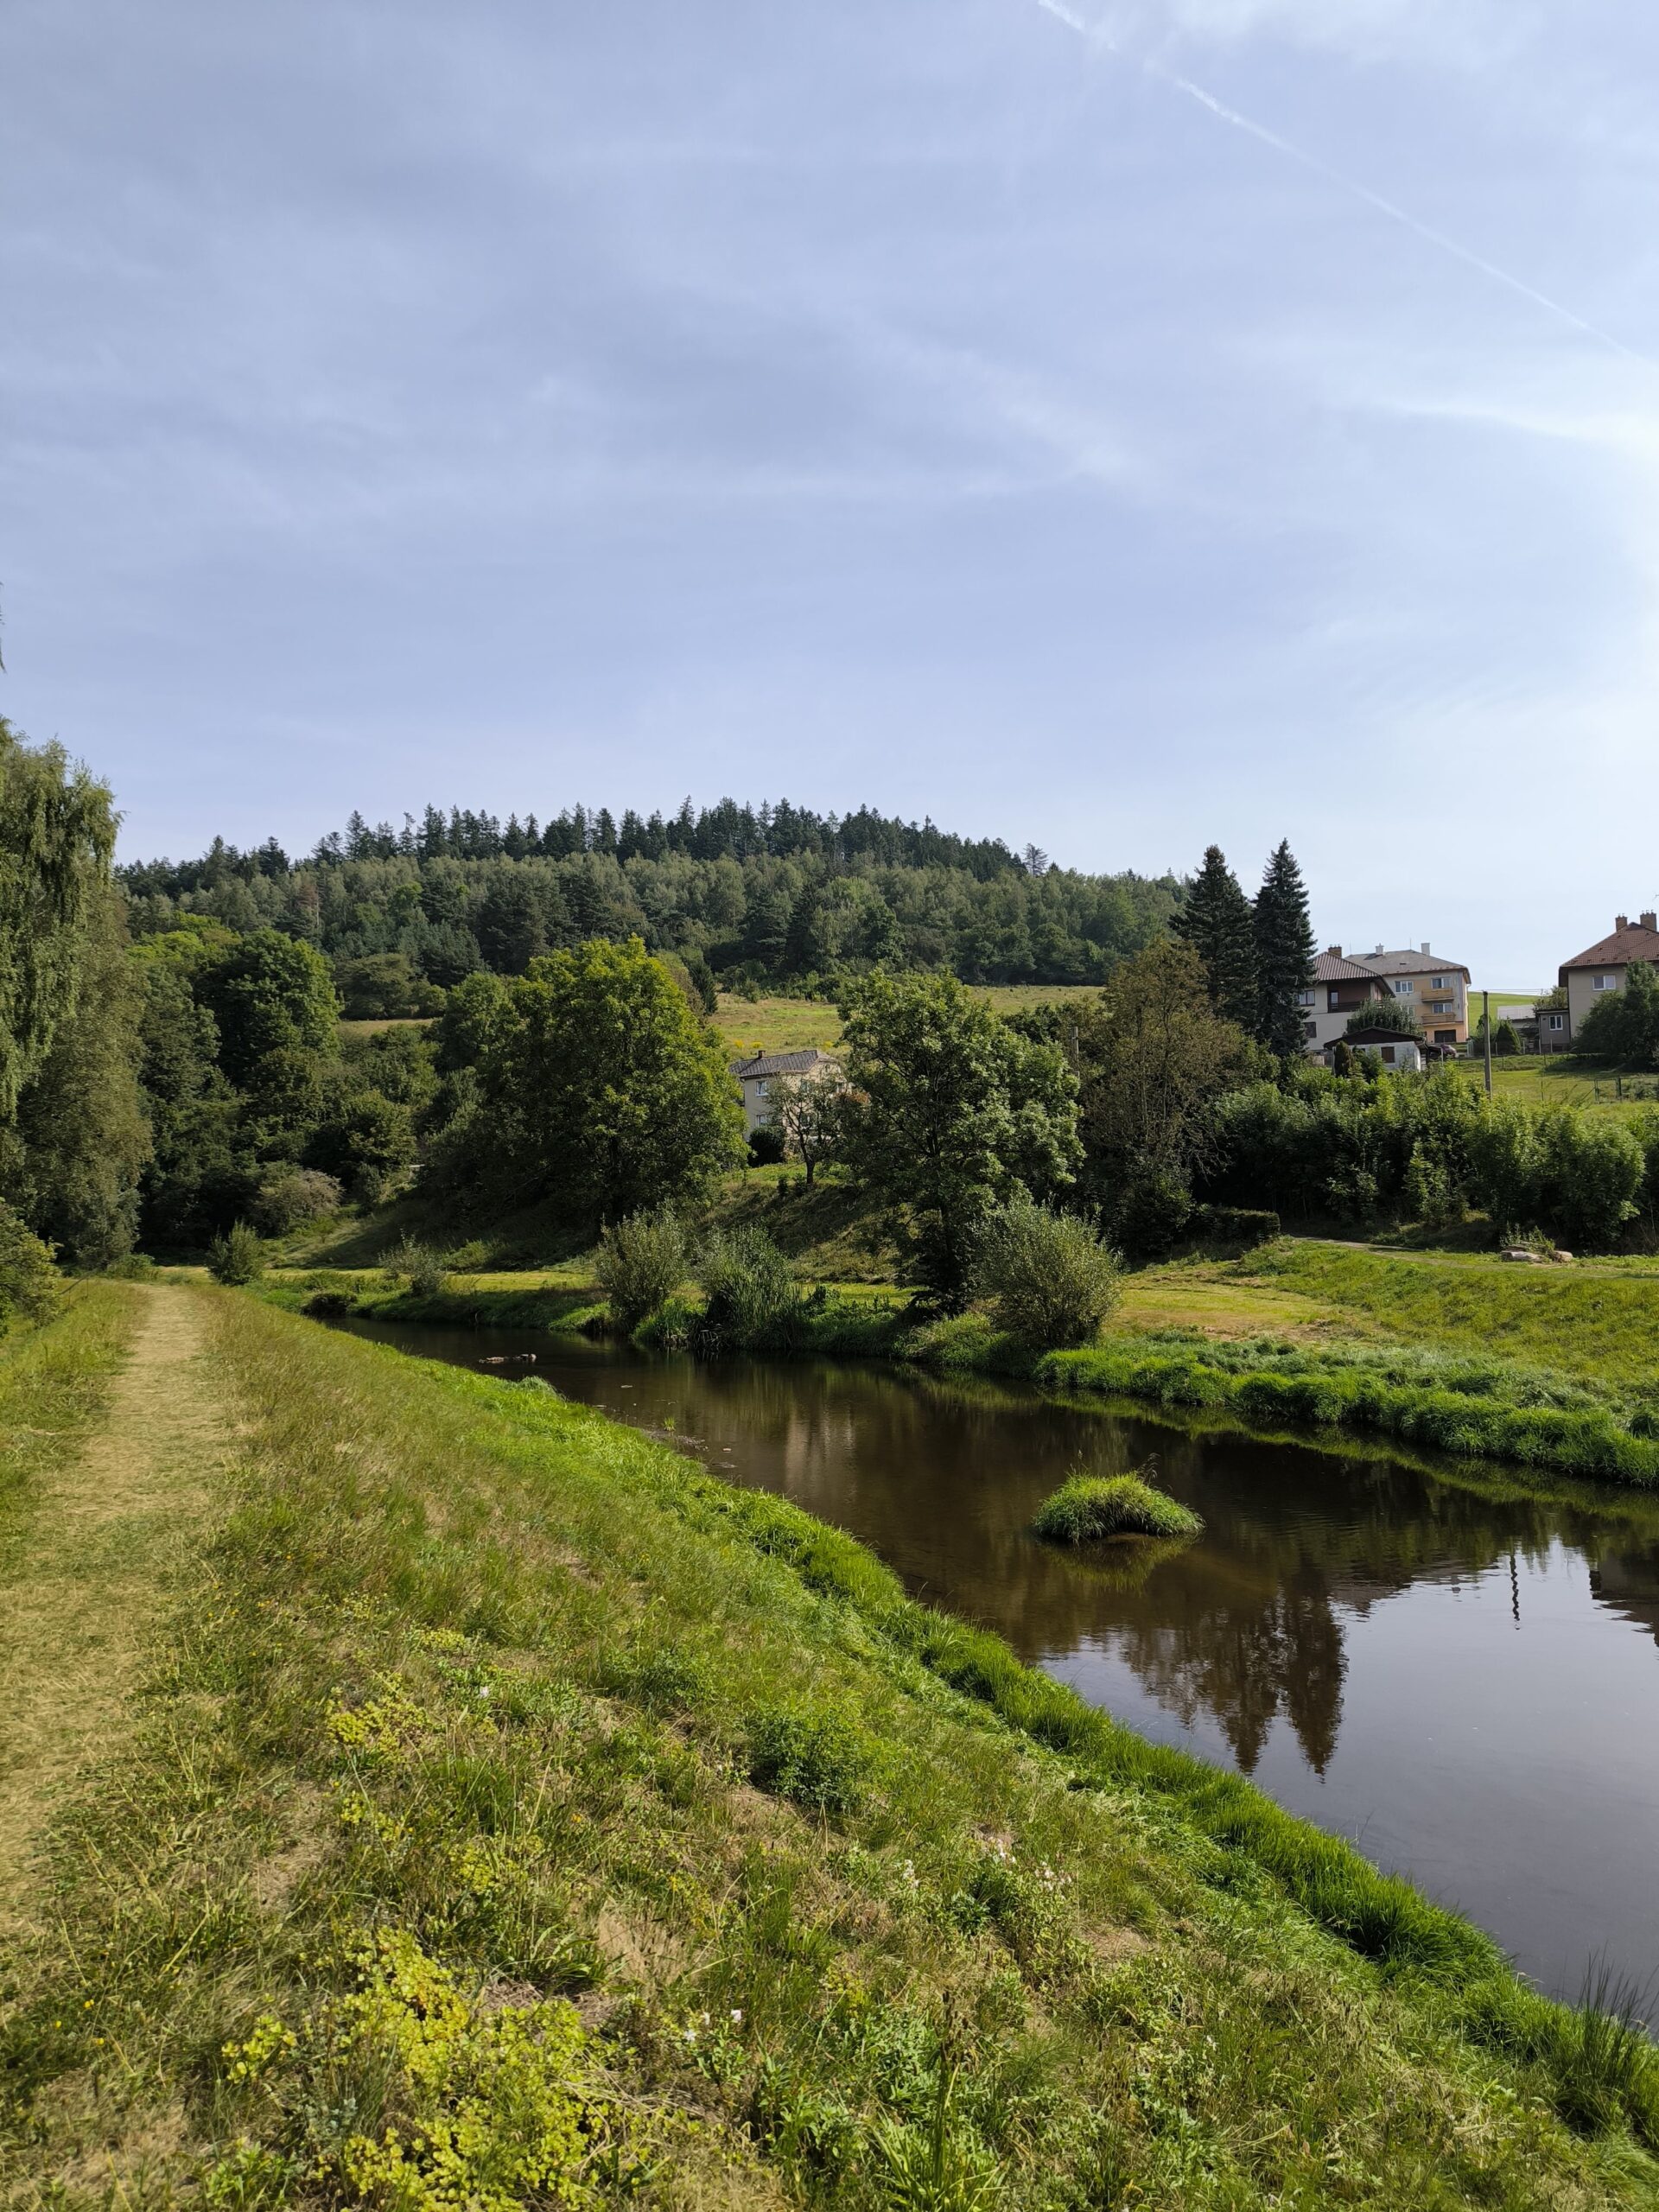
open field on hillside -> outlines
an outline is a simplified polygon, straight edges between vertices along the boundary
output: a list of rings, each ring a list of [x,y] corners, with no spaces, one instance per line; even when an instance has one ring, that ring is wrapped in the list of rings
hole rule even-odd
[[[728,1487],[659,1445],[535,1388],[495,1382],[331,1334],[243,1296],[175,1283],[77,1293],[141,1380],[168,1346],[200,1444],[153,1470],[207,1499],[187,1599],[170,1568],[136,1628],[138,1694],[40,1813],[0,1973],[0,2153],[18,2203],[418,2206],[920,2207],[1075,2212],[1108,2206],[1606,2208],[1655,2202],[1659,2090],[1650,2045],[1529,1994],[1479,1933],[1227,1776],[1147,1745],[1018,1662],[995,1639],[914,1605],[868,1553],[779,1500]],[[82,1344],[90,1399],[64,1463],[130,1446],[135,1408]],[[4,1711],[29,1720],[39,1686],[7,1651]],[[26,1538],[46,1500],[31,1489],[5,1502],[13,1537]],[[16,1420],[20,1356],[0,1347],[0,1418]],[[12,1592],[27,1585],[30,1545],[4,1551]]]
[[[815,1046],[828,1050],[840,1035],[841,1020],[835,1007],[824,1001],[768,996],[752,1001],[722,993],[713,1021],[717,1031],[735,1052],[740,1050],[783,1051]],[[973,994],[1005,1014],[1034,1005],[1096,995],[1098,986],[1028,985],[972,987]]]

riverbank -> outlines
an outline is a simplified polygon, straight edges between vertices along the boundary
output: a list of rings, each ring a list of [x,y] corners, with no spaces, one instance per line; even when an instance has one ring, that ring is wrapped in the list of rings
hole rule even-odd
[[[1132,1738],[986,1636],[913,1604],[868,1552],[776,1499],[730,1489],[662,1446],[538,1390],[439,1369],[315,1327],[249,1298],[176,1285],[120,1294],[188,1306],[234,1448],[212,1488],[190,1598],[155,1630],[137,1737],[59,1806],[42,1909],[9,1961],[0,2031],[12,2062],[4,2142],[18,2178],[157,2204],[200,2186],[211,2202],[446,2202],[439,2184],[550,2201],[549,2171],[573,2177],[567,2201],[691,2204],[1307,2205],[1609,2205],[1656,2201],[1659,2172],[1628,2131],[1659,2138],[1659,2084],[1649,2045],[1529,1994],[1478,1932],[1234,1779]]]
[[[887,1285],[819,1285],[784,1350],[815,1357],[899,1359],[949,1372],[1013,1376],[1049,1390],[1109,1395],[1169,1409],[1225,1414],[1256,1429],[1299,1429],[1323,1441],[1344,1433],[1586,1479],[1659,1486],[1659,1281],[1649,1274],[1507,1269],[1497,1262],[1435,1260],[1283,1239],[1243,1260],[1148,1269],[1130,1278],[1123,1306],[1095,1347],[1046,1355],[999,1334],[982,1314],[918,1324],[904,1294]],[[458,1280],[425,1296],[371,1275],[319,1273],[268,1278],[267,1295],[289,1306],[454,1325],[602,1330],[607,1318],[599,1289],[563,1270],[557,1281],[499,1275]],[[645,1332],[671,1343],[684,1328],[678,1307]]]

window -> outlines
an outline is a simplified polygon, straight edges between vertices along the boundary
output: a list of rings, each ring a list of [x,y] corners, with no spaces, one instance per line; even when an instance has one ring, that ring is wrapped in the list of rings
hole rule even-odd
[[[1594,977],[1592,988],[1596,992],[1600,992],[1617,989],[1619,986],[1618,978],[1616,975],[1599,975]]]
[[[1414,994],[1414,986],[1409,979],[1402,979],[1395,982],[1393,986],[1394,995],[1399,997],[1411,997]]]
[[[1338,987],[1331,987],[1328,992],[1328,1010],[1332,1012],[1340,1010],[1341,1003],[1341,995]]]
[[[1390,1045],[1382,1046],[1381,1056],[1383,1061],[1389,1063],[1393,1063],[1395,1058],[1395,1047]]]
[[[1297,995],[1298,1005],[1312,1007],[1316,1002],[1316,993],[1313,988],[1300,990]]]
[[[1565,1018],[1560,1013],[1553,1013],[1547,1017],[1548,1026],[1552,1032],[1560,1031],[1565,1027]]]
[[[1310,1021],[1305,1024],[1305,1036],[1307,1041],[1317,1041],[1317,1022]]]
[[[1446,978],[1442,976],[1435,976],[1431,978],[1431,988],[1438,992],[1447,988]]]

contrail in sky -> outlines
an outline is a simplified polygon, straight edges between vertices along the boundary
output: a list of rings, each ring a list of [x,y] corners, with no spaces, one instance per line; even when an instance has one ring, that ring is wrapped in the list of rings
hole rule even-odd
[[[1224,123],[1290,159],[1436,248],[1625,358],[1651,369],[1658,365],[1606,331],[1462,244],[1416,218],[1406,209],[1227,105],[1194,82],[1147,60],[1141,65],[1148,73],[1171,86]],[[1087,22],[1062,0],[1034,0],[1037,4],[1080,35],[1116,56],[1122,52],[1106,32]]]

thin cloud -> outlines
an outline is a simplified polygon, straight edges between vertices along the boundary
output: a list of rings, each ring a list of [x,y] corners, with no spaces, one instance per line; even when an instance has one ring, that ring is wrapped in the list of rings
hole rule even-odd
[[[1141,65],[1147,73],[1187,98],[1212,116],[1313,173],[1429,245],[1624,358],[1650,370],[1659,365],[1606,330],[1445,232],[1421,220],[1404,207],[1224,102],[1197,83],[1147,58]],[[1035,4],[1101,49],[1122,58],[1122,49],[1102,27],[1090,25],[1060,0],[1035,0]]]

